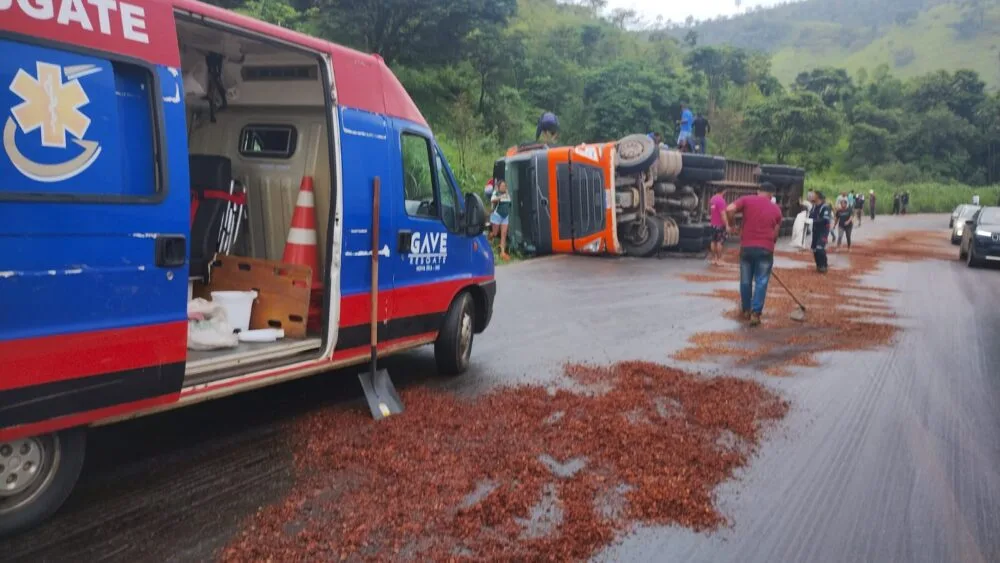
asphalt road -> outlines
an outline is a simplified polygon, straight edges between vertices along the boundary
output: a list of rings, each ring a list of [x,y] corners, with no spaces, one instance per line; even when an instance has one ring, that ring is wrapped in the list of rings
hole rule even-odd
[[[802,369],[794,377],[778,378],[743,372],[781,391],[792,403],[791,413],[769,437],[749,467],[717,491],[721,508],[734,524],[714,533],[700,534],[676,527],[639,528],[597,556],[601,561],[1000,561],[1000,270],[971,270],[957,260],[885,265],[870,282],[902,290],[893,298],[906,328],[892,349],[820,355],[822,367]],[[279,499],[293,481],[286,422],[319,408],[364,408],[353,373],[338,372],[93,431],[82,481],[65,507],[47,524],[29,534],[0,543],[0,560],[65,561],[205,560],[211,557],[259,506]],[[399,357],[388,365],[399,385],[435,385],[443,391],[474,395],[499,385],[555,382],[565,361],[611,362],[630,358],[664,362],[694,333],[733,326],[719,315],[727,304],[690,294],[706,287],[677,279],[676,274],[705,269],[700,259],[631,260],[558,257],[499,267],[497,309],[492,326],[475,341],[472,372],[454,381],[435,377],[429,349]],[[939,229],[946,238],[946,216],[885,217],[856,231],[859,240],[898,229]],[[729,367],[681,365],[733,374]]]

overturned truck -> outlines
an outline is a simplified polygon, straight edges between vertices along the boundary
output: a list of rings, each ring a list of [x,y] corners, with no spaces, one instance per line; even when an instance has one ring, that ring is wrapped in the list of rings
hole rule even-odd
[[[709,200],[720,188],[727,202],[757,191],[761,182],[768,181],[778,187],[775,196],[784,216],[783,235],[789,234],[802,197],[805,172],[798,168],[727,159],[718,156],[684,153],[656,146],[647,135],[632,135],[615,142],[579,145],[574,147],[522,146],[513,148],[494,165],[494,178],[506,180],[512,203],[509,231],[509,247],[527,254],[575,253],[650,256],[661,252],[702,252],[709,246],[711,239]]]

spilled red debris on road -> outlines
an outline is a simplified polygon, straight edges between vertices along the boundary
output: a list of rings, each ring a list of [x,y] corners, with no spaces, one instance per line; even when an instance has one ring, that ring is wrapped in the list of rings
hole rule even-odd
[[[605,367],[569,365],[565,368],[569,388],[519,387],[501,389],[469,401],[423,387],[402,392],[408,411],[375,424],[359,409],[331,409],[306,417],[296,425],[298,482],[285,501],[260,510],[221,555],[224,561],[291,560],[579,560],[588,558],[634,523],[678,524],[702,531],[725,523],[713,504],[713,489],[748,461],[761,436],[762,428],[787,414],[787,404],[758,382],[728,377],[710,378],[655,364],[628,362]]]
[[[849,264],[846,268],[832,268],[821,276],[812,267],[776,268],[781,278],[807,306],[807,320],[803,324],[788,318],[797,306],[773,278],[769,285],[763,325],[757,329],[739,328],[735,330],[694,334],[689,340],[692,345],[672,355],[673,359],[684,361],[703,361],[729,358],[739,366],[755,368],[772,375],[787,376],[791,366],[814,367],[818,365],[815,355],[822,352],[872,349],[891,344],[900,328],[893,322],[897,317],[889,302],[893,289],[862,285],[862,278],[874,272],[883,261],[908,262],[931,259],[954,260],[958,253],[937,232],[914,231],[895,234],[872,243],[856,245],[846,257]],[[703,295],[728,301],[735,305],[725,315],[733,320],[739,320],[739,305],[737,251],[727,253],[727,264],[712,274],[684,275],[684,279],[695,282],[732,282],[733,289],[716,289]],[[812,253],[778,251],[776,257],[812,265]]]

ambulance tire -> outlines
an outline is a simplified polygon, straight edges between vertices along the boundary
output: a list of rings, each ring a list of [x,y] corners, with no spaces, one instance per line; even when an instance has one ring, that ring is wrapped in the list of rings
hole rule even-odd
[[[439,372],[444,375],[455,376],[463,374],[469,366],[475,329],[475,313],[473,300],[469,292],[461,292],[452,302],[446,314],[434,347],[434,355]]]
[[[38,448],[40,459],[38,463],[41,468],[34,481],[23,491],[14,496],[0,498],[0,537],[8,536],[35,526],[47,519],[60,508],[69,496],[79,477],[84,461],[86,445],[86,428],[78,427],[44,435],[23,441],[16,440],[0,445],[0,447],[14,445],[10,442],[26,442],[28,448]]]
[[[617,172],[625,175],[638,173],[648,169],[656,160],[659,154],[656,144],[647,135],[639,134],[633,134],[619,140],[616,147],[617,162],[616,167]]]

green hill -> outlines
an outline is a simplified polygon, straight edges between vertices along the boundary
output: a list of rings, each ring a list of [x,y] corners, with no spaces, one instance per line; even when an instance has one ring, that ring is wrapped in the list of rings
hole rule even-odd
[[[963,68],[976,70],[993,90],[1000,87],[1000,0],[806,0],[740,16],[704,22],[694,27],[701,45],[725,44],[773,53],[773,72],[784,83],[790,82],[798,72],[822,66],[843,67],[854,73],[862,68],[873,69],[881,64],[888,65],[894,75],[907,78],[941,69],[952,70]]]

